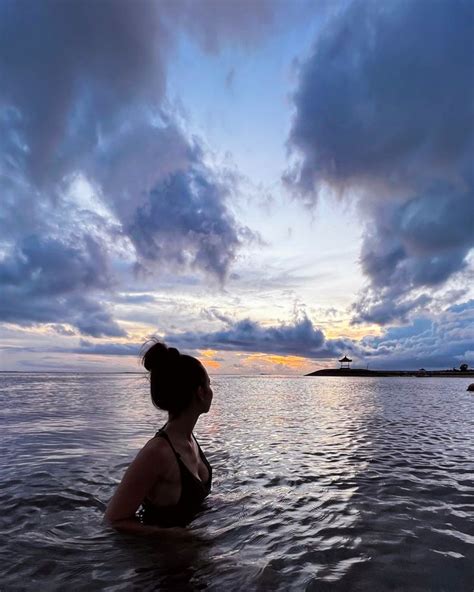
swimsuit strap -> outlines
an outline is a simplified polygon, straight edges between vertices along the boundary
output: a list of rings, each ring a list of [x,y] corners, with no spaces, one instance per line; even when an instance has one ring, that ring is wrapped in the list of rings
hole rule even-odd
[[[196,480],[204,487],[206,486],[199,477],[195,475],[183,461],[179,453],[175,449],[168,435],[163,431],[163,427],[156,433],[155,437],[161,437],[165,439],[168,443],[176,457],[177,463],[180,468],[182,477],[183,477],[183,470],[190,475]],[[210,481],[212,473],[212,469],[208,461],[200,447],[199,444],[193,434],[192,434],[195,441],[198,447],[200,457],[206,466],[209,472],[208,484]]]
[[[194,434],[193,432],[192,434],[193,438],[197,445],[199,454],[200,454],[201,459],[205,459],[205,456],[201,448],[199,443]],[[207,464],[207,460],[206,458],[206,462]]]
[[[182,460],[181,455],[177,452],[172,443],[167,433],[163,431],[165,426],[156,433],[155,437],[161,437],[165,439],[168,443],[176,457],[179,465],[183,465],[187,471],[193,475],[196,479],[196,477]],[[192,436],[197,445],[200,458],[206,466],[210,475],[212,470],[210,465],[199,444],[193,432]]]
[[[164,433],[163,428],[156,433],[156,437],[161,437],[165,439],[167,441],[178,460],[181,460],[180,454],[176,451],[168,435],[167,435],[165,431]]]

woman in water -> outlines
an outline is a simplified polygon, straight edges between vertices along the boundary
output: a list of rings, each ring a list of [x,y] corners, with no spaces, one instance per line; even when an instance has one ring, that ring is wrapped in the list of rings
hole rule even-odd
[[[203,501],[211,489],[212,469],[193,434],[193,429],[200,415],[209,411],[213,395],[208,374],[203,366],[196,358],[182,354],[175,348],[168,348],[164,343],[156,342],[144,354],[142,360],[144,366],[150,372],[151,398],[155,406],[168,412],[168,422],[148,441],[128,468],[106,510],[105,519],[113,527],[122,532],[133,534],[155,534],[163,532],[163,528],[186,526],[199,510]]]

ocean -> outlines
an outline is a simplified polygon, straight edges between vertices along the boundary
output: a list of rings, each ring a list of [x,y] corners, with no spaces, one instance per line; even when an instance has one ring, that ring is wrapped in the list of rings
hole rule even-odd
[[[419,592],[474,591],[474,393],[466,392],[467,379],[414,378],[252,377],[213,376],[214,401],[210,413],[201,417],[194,431],[214,470],[213,490],[204,509],[179,541],[142,539],[120,535],[102,524],[103,511],[124,471],[139,449],[166,420],[151,404],[147,378],[137,374],[62,374],[0,373],[1,428],[0,491],[0,590],[81,591],[223,590]]]

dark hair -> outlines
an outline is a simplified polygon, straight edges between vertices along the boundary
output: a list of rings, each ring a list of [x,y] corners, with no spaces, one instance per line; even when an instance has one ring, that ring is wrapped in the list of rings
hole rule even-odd
[[[148,342],[143,346],[146,350],[142,355],[142,364],[150,373],[150,384],[152,401],[155,406],[168,412],[176,417],[190,405],[194,393],[199,386],[205,386],[206,372],[199,360],[191,356],[182,354],[176,348],[167,347],[165,343],[152,339],[152,344],[147,348]]]

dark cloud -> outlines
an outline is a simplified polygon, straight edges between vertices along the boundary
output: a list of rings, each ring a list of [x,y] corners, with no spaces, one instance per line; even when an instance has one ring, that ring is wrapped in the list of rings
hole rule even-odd
[[[226,204],[236,186],[233,178],[215,173],[203,163],[203,151],[196,141],[188,141],[174,124],[168,122],[163,126],[152,126],[142,123],[129,127],[110,138],[92,165],[94,177],[100,184],[104,200],[120,222],[122,231],[134,248],[138,268],[153,269],[158,265],[162,268],[201,270],[223,281],[242,242],[252,240],[253,236],[249,229],[239,226]]]
[[[290,137],[291,144],[302,151],[303,159],[298,178],[304,189],[312,191],[315,183],[322,179],[336,184],[373,183],[377,181],[395,186],[422,182],[425,174],[430,182],[433,177],[433,168],[439,167],[439,173],[458,168],[459,161],[467,158],[466,149],[472,148],[473,107],[473,6],[470,0],[436,1],[430,3],[396,0],[388,4],[370,0],[355,1],[335,18],[321,34],[310,59],[301,67],[299,87],[294,98],[297,111]]]
[[[242,39],[247,43],[255,44],[261,39],[262,35],[268,32],[270,26],[274,21],[276,10],[281,3],[274,0],[256,0],[241,2],[227,2],[220,0],[204,0],[200,2],[193,0],[181,0],[183,1],[162,3],[165,10],[165,19],[174,26],[180,25],[197,40],[206,51],[213,53],[217,52],[223,45],[241,43]]]
[[[151,103],[163,95],[165,83],[164,77],[163,54],[167,47],[167,34],[156,15],[156,7],[153,3],[141,1],[133,4],[122,0],[115,2],[61,2],[49,0],[32,6],[22,2],[6,2],[2,4],[1,25],[3,86],[2,95],[18,113],[21,119],[20,134],[28,148],[28,168],[31,178],[38,182],[57,180],[62,171],[68,172],[72,160],[77,161],[82,151],[97,142],[101,130],[115,124],[130,102],[140,98]],[[163,39],[158,52],[155,43],[157,36]]]
[[[401,298],[398,291],[387,289],[382,289],[378,291],[370,290],[360,296],[357,302],[353,304],[352,308],[355,314],[354,324],[364,322],[385,325],[398,322],[404,323],[408,321],[413,311],[417,311],[421,310],[429,304],[432,300],[430,296],[423,294],[416,297],[409,297]]]
[[[309,359],[328,359],[328,365],[332,367],[339,356],[348,352],[356,367],[376,369],[417,369],[421,367],[436,369],[458,367],[463,362],[474,365],[474,338],[472,330],[474,323],[474,301],[470,300],[453,306],[437,316],[427,314],[415,317],[411,322],[401,326],[388,327],[380,336],[368,336],[359,341],[348,339],[329,340],[304,314],[292,322],[266,327],[248,319],[233,322],[224,316],[225,329],[209,332],[185,332],[169,334],[161,338],[185,351],[199,356],[199,350],[210,349],[218,351],[259,353],[300,356]],[[131,342],[97,342],[81,339],[77,347],[47,346],[1,346],[5,352],[54,353],[74,353],[98,356],[134,356],[139,363],[139,353],[143,344]],[[225,361],[221,354],[217,359]]]
[[[53,324],[52,326],[51,324],[51,329],[57,333],[57,334],[65,336],[71,336],[76,335],[75,331],[61,324]]]
[[[321,330],[314,326],[311,320],[305,315],[291,323],[267,327],[249,319],[238,321],[229,326],[229,320],[226,319],[226,329],[210,332],[187,332],[165,336],[166,341],[177,345],[181,348],[202,349],[211,349],[231,351],[257,352],[270,354],[293,355],[309,358],[320,358],[333,357],[351,345],[343,340],[327,340]]]
[[[235,3],[225,3],[208,0],[202,3],[183,1],[158,3],[148,0],[106,0],[99,2],[89,0],[65,2],[48,0],[33,5],[8,0],[2,3],[0,15],[0,62],[2,73],[2,103],[10,106],[13,117],[19,120],[19,138],[28,145],[28,169],[35,180],[58,179],[61,172],[70,170],[71,160],[77,162],[83,153],[129,117],[134,110],[160,107],[166,88],[166,68],[167,60],[175,45],[177,34],[184,29],[211,50],[217,50],[224,43],[257,38],[263,26],[272,20],[273,11],[270,3],[265,1],[255,2],[244,11]]]
[[[97,337],[111,336],[116,337],[125,337],[127,334],[113,318],[112,314],[107,304],[104,300],[95,299],[78,295],[47,295],[30,297],[22,288],[14,289],[6,287],[2,295],[0,309],[0,321],[12,323],[24,326],[31,326],[39,324],[62,323],[67,323],[76,328],[82,334]]]
[[[299,163],[285,178],[309,201],[315,200],[320,189],[327,185],[346,195],[357,195],[366,226],[361,255],[362,267],[370,282],[369,291],[355,307],[357,320],[389,322],[408,307],[414,310],[426,302],[416,293],[421,289],[434,289],[465,268],[469,251],[474,245],[474,178],[471,171],[474,154],[474,4],[468,0],[421,2],[398,0],[388,3],[356,0],[338,14],[321,34],[309,59],[301,66],[299,85],[294,97],[296,111],[288,143],[299,155]]]
[[[10,256],[4,259],[0,265],[0,280],[3,286],[15,288],[19,286],[24,290],[26,295],[48,295],[65,294],[81,290],[87,291],[92,288],[104,289],[110,286],[111,280],[107,264],[100,247],[92,237],[86,237],[86,241],[78,246],[74,246],[56,239],[32,235],[24,238]]]
[[[209,321],[218,321],[222,323],[227,326],[231,327],[234,323],[233,319],[223,313],[216,307],[212,307],[208,308],[201,309],[201,316],[205,319]]]
[[[80,341],[80,347],[68,351],[75,353],[114,356],[135,356],[139,361],[139,353],[143,344],[133,343],[93,343],[82,338]]]
[[[76,312],[72,314],[73,322],[70,324],[74,324],[82,334],[91,336],[96,338],[105,336],[126,337],[127,335],[126,331],[119,326],[113,319],[111,314],[107,309],[107,305],[103,303],[88,299],[81,300],[76,298],[69,303],[76,307]]]
[[[457,194],[448,187],[445,192],[438,188],[408,200],[402,204],[373,204],[371,211],[371,228],[366,231],[360,258],[362,269],[371,281],[372,290],[361,297],[354,307],[357,320],[387,324],[397,319],[404,320],[409,310],[415,310],[427,304],[432,297],[428,295],[412,296],[421,288],[434,289],[442,285],[457,272],[469,271],[467,261],[469,252],[474,244],[474,193]]]
[[[141,261],[148,262],[158,261],[164,264],[172,266],[197,268],[216,275],[223,281],[235,256],[241,241],[249,231],[245,229],[239,230],[234,220],[223,201],[227,188],[219,185],[202,167],[193,168],[170,175],[156,185],[150,193],[147,204],[139,208],[127,230]]]
[[[474,338],[472,328],[474,324],[474,302],[470,301],[451,308],[435,318],[426,315],[415,317],[410,324],[400,327],[392,327],[388,329],[379,337],[367,337],[357,344],[356,349],[359,358],[369,362],[371,367],[413,369],[422,367],[429,368],[446,368],[459,367],[460,362],[474,363]]]
[[[98,294],[111,287],[111,280],[106,260],[99,245],[89,236],[83,241],[74,246],[56,239],[32,235],[24,238],[0,263],[0,282],[2,286],[2,297],[0,301],[0,321],[29,325],[43,323],[68,323],[78,328],[80,332],[97,337],[102,336],[125,336],[126,334],[113,319],[105,304],[90,294]]]
[[[2,192],[0,274],[6,285],[0,319],[21,323],[69,323],[90,335],[116,335],[123,334],[100,299],[111,290],[112,259],[122,250],[132,251],[137,268],[153,271],[159,266],[202,271],[223,281],[242,241],[251,238],[251,233],[237,224],[226,204],[234,183],[204,165],[205,156],[195,139],[189,139],[166,110],[166,69],[178,37],[184,30],[208,51],[217,51],[225,42],[256,42],[273,17],[273,6],[264,0],[241,10],[235,3],[207,2],[164,2],[116,0],[63,2],[50,0],[32,4],[7,0],[0,5],[0,136]],[[81,203],[70,192],[71,183],[80,178],[86,180],[101,211]]]

